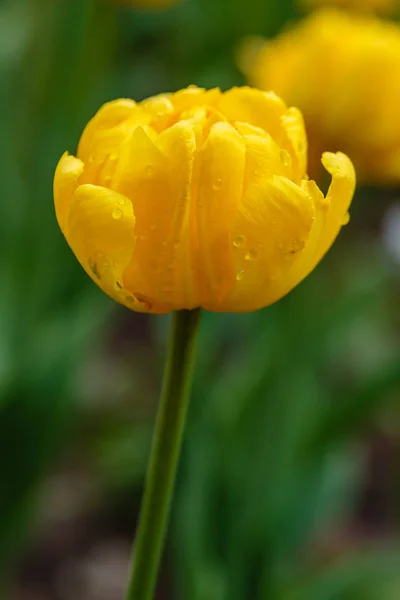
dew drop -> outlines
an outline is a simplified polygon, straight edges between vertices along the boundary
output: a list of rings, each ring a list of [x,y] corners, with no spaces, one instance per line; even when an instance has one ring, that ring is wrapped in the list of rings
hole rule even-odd
[[[349,212],[346,212],[346,213],[343,218],[342,223],[342,225],[346,225],[348,224],[350,220],[350,216]]]
[[[122,287],[123,287],[121,283],[118,281],[116,281],[113,286],[116,291],[121,291]]]
[[[113,219],[118,220],[122,218],[123,214],[121,210],[119,209],[114,209],[112,213],[112,215]]]
[[[244,274],[244,270],[242,269],[238,271],[236,275],[236,280],[239,281],[243,279]]]
[[[280,151],[280,159],[282,163],[285,167],[288,167],[290,163],[290,156],[288,152],[286,150],[282,149]]]
[[[118,158],[118,153],[114,152],[113,152],[109,155],[109,159],[112,161],[116,161]]]
[[[104,253],[100,251],[96,253],[96,256],[101,259],[102,258],[104,258]]]
[[[256,260],[258,255],[258,251],[256,249],[252,249],[247,252],[245,256],[245,260],[252,261]]]
[[[98,269],[98,267],[97,263],[90,261],[89,262],[89,267],[94,276],[98,279],[101,280],[101,275]]]
[[[216,179],[213,185],[213,189],[216,191],[222,188],[222,182],[220,178],[219,178],[217,179]]]
[[[118,198],[117,202],[119,203],[117,204],[123,205],[121,206],[125,205],[125,199],[123,198]]]
[[[146,311],[150,311],[152,307],[152,306],[149,302],[145,301],[141,301],[141,310]]]
[[[233,245],[238,248],[243,246],[245,242],[245,237],[241,235],[239,235],[235,237],[233,241]]]
[[[292,242],[289,249],[290,254],[295,254],[301,250],[305,247],[305,242],[302,240],[296,239],[292,241]]]

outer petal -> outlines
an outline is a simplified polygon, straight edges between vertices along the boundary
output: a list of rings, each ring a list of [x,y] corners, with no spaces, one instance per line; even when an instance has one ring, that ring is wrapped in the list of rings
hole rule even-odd
[[[292,159],[293,179],[296,183],[300,183],[306,172],[307,166],[307,139],[303,117],[301,112],[296,107],[290,107],[281,118],[282,126],[287,136],[290,145],[289,150]]]
[[[133,134],[124,150],[115,179],[116,189],[131,198],[137,222],[136,230],[137,242],[134,258],[125,275],[125,285],[133,290],[138,289],[149,298],[155,298],[171,310],[198,306],[198,294],[193,285],[194,276],[189,231],[189,214],[192,173],[195,149],[195,138],[193,130],[187,123],[181,122],[164,131],[155,145],[142,129],[138,128]]]
[[[88,162],[95,138],[98,133],[116,127],[131,118],[137,106],[135,101],[128,99],[120,99],[106,103],[103,105],[89,122],[84,130],[79,143],[78,151],[78,155],[85,163]]]
[[[234,290],[219,306],[209,307],[213,310],[236,312],[252,311],[267,305],[274,301],[276,283],[290,267],[296,256],[305,246],[313,224],[315,210],[311,198],[287,178],[275,176],[250,188],[240,204],[232,227],[231,240],[234,256],[236,283]]]
[[[243,192],[245,161],[245,145],[243,139],[234,127],[228,123],[220,122],[213,125],[198,158],[196,178],[198,182],[197,201],[193,200],[193,208],[196,214],[193,224],[192,232],[196,240],[201,294],[201,306],[212,305],[219,302],[235,286],[235,275],[230,235],[232,222]]]
[[[77,188],[71,200],[66,233],[67,240],[83,267],[90,276],[106,293],[117,301],[135,310],[147,311],[153,308],[148,303],[140,301],[124,288],[123,281],[123,273],[131,259],[135,243],[134,229],[135,221],[131,202],[123,196],[106,188],[86,184]]]
[[[56,214],[59,225],[64,235],[66,231],[69,206],[72,196],[79,184],[80,178],[84,170],[84,166],[83,162],[75,157],[70,155],[66,151],[61,158],[57,166],[54,177],[53,190]]]
[[[266,92],[251,88],[245,87],[233,88],[222,95],[218,107],[228,120],[233,122],[240,121],[264,129],[264,131],[270,134],[279,146],[283,146],[286,140],[286,136],[281,125],[281,117],[287,110],[283,101],[272,92]]]
[[[287,274],[280,282],[281,289],[279,289],[277,299],[285,294],[294,287],[311,272],[333,243],[341,228],[348,220],[348,211],[354,192],[356,179],[354,168],[349,158],[341,153],[334,154],[330,153],[324,153],[322,161],[324,166],[332,176],[332,182],[325,199],[314,181],[303,181],[303,188],[312,198],[316,208],[316,218],[306,246],[298,256],[295,263]]]
[[[270,135],[261,130],[254,128],[254,132],[245,124],[235,122],[235,126],[242,135],[246,150],[246,159],[243,192],[245,194],[248,188],[255,184],[261,183],[275,175],[291,178],[292,162],[289,153],[278,146]]]

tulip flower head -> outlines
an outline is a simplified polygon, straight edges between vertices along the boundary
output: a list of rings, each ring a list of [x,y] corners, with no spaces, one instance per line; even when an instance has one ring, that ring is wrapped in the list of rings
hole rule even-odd
[[[351,15],[332,9],[325,9],[310,16],[272,41],[255,42],[246,48],[241,58],[242,67],[252,85],[265,89],[273,88],[288,102],[297,105],[303,112],[309,137],[311,173],[316,174],[315,168],[322,148],[339,149],[347,153],[354,162],[358,177],[365,182],[385,184],[398,183],[400,179],[400,79],[397,75],[400,62],[400,29],[397,24],[381,21],[372,17]]]
[[[84,129],[76,157],[64,153],[55,171],[54,196],[58,222],[69,244],[87,273],[110,297],[134,310],[158,313],[201,307],[212,311],[247,312],[269,305],[287,293],[312,270],[332,244],[347,216],[355,185],[355,175],[351,161],[343,154],[324,153],[322,163],[333,178],[326,197],[306,175],[307,142],[301,113],[295,108],[289,108],[273,93],[247,88],[235,88],[223,93],[218,89],[206,90],[190,87],[173,94],[163,94],[138,103],[124,98],[104,105]]]

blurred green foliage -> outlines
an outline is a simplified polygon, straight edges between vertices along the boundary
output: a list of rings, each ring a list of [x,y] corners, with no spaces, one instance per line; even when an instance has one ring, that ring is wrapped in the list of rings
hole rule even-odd
[[[82,272],[56,226],[50,188],[56,162],[65,149],[74,150],[82,128],[102,102],[120,96],[139,98],[192,84],[226,87],[242,82],[234,61],[241,38],[250,34],[274,35],[295,14],[290,0],[188,0],[165,12],[146,13],[96,0],[3,0],[0,6],[0,107],[2,207],[0,238],[0,578],[7,577],[35,518],[41,487],[48,471],[73,438],[111,495],[122,490],[137,495],[142,484],[161,369],[168,318],[154,318],[140,344],[123,351],[106,341],[126,311],[113,306]],[[252,315],[204,315],[195,386],[176,497],[170,542],[176,597],[193,600],[395,600],[400,596],[398,533],[394,530],[399,510],[393,510],[394,523],[390,543],[384,530],[378,543],[348,543],[329,556],[330,538],[348,524],[364,484],[368,433],[382,429],[398,442],[398,431],[385,426],[384,418],[396,424],[400,391],[399,274],[385,253],[375,224],[387,205],[381,190],[358,191],[352,222],[321,266],[296,290],[276,305]],[[82,407],[79,376],[98,348],[104,349],[106,366],[121,359],[133,384],[135,411],[111,402],[102,418]],[[132,337],[138,337],[142,316],[133,320]],[[399,491],[393,482],[390,502],[397,507]]]

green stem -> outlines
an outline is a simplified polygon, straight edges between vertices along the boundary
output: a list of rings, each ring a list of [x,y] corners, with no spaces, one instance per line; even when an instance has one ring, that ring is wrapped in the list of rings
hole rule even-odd
[[[194,362],[196,339],[199,324],[200,308],[192,311],[180,311],[174,313],[170,337],[168,355],[165,370],[162,390],[149,462],[137,533],[135,541],[131,574],[125,600],[151,600],[153,596],[168,522],[173,491],[188,405]]]

